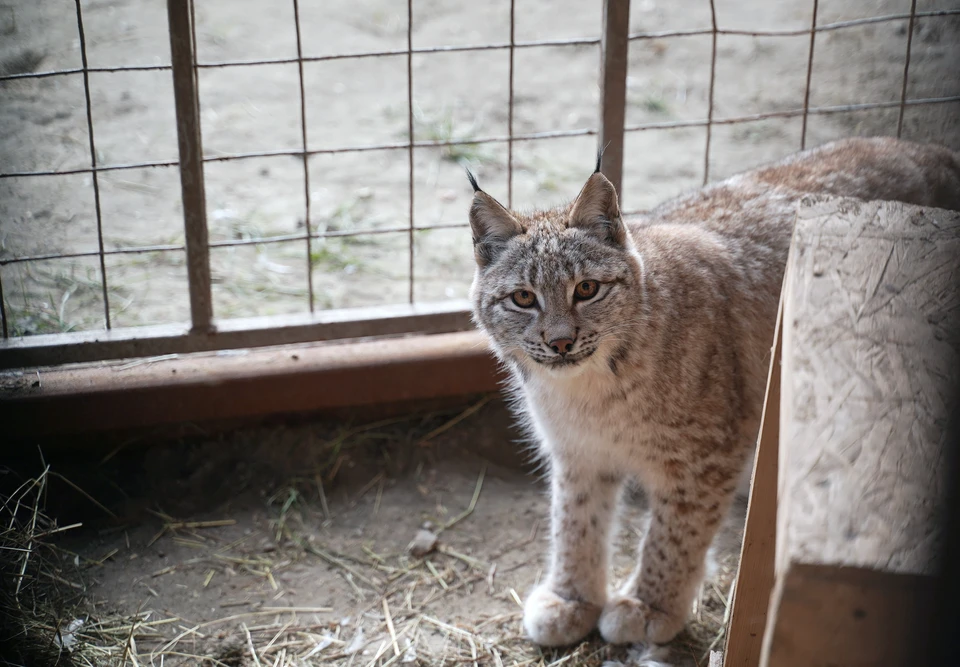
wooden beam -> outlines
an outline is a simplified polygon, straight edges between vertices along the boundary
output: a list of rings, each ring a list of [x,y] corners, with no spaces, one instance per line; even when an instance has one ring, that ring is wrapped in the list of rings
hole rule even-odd
[[[483,335],[476,331],[428,336],[417,336],[344,344],[319,344],[204,354],[104,365],[30,370],[4,378],[0,394],[0,422],[6,439],[133,429],[180,422],[222,420],[373,405],[497,391],[502,378]]]
[[[0,370],[7,369],[177,354],[369,337],[418,333],[427,334],[472,330],[469,302],[456,300],[435,304],[420,304],[341,309],[290,315],[231,319],[217,322],[215,330],[207,332],[192,330],[188,324],[163,325],[60,334],[48,334],[0,340]]]
[[[724,667],[756,667],[759,663],[770,595],[774,584],[774,560],[776,539],[778,459],[780,416],[781,354],[782,347],[783,303],[781,298],[777,319],[760,430],[751,483],[743,540],[724,654]]]

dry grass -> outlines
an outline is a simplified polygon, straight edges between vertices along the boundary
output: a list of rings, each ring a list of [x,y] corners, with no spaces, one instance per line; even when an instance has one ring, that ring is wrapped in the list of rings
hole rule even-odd
[[[85,614],[86,574],[101,563],[81,560],[80,556],[57,547],[55,541],[63,532],[79,528],[81,523],[62,526],[44,513],[43,508],[49,481],[55,474],[46,466],[40,476],[23,481],[10,493],[1,497],[0,562],[0,662],[12,665],[88,665],[121,664],[123,652],[133,645],[137,638],[148,635],[153,624],[145,614],[131,619],[94,620]],[[0,472],[8,483],[14,473],[4,469]]]

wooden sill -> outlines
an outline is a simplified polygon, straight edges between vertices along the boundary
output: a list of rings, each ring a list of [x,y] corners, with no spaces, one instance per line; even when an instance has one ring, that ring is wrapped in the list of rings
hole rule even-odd
[[[136,429],[174,423],[240,419],[432,399],[496,391],[502,378],[484,335],[474,331],[335,344],[327,343],[188,355],[107,364],[23,370],[22,374],[5,374],[0,392],[0,421],[5,439],[16,440],[48,436]]]

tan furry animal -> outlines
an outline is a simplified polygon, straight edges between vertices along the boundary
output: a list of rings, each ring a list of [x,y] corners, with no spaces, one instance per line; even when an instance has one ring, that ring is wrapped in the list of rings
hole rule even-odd
[[[547,573],[525,602],[524,627],[533,641],[543,645],[567,645],[579,640],[595,628],[610,642],[669,641],[683,628],[704,568],[705,555],[730,502],[757,435],[779,293],[798,200],[806,193],[822,193],[960,209],[960,157],[944,148],[889,139],[853,139],[833,143],[739,175],[668,202],[633,224],[622,219],[614,186],[597,170],[570,206],[524,214],[508,210],[476,186],[470,217],[477,266],[472,291],[475,318],[510,372],[520,412],[533,434],[550,473],[552,542]],[[640,482],[649,499],[651,520],[634,574],[614,593],[608,592],[607,569],[610,534],[620,490],[627,477]]]

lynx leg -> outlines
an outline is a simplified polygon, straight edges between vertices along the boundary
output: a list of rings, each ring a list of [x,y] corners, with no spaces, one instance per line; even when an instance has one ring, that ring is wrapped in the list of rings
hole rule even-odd
[[[551,482],[551,516],[552,550],[548,573],[541,584],[530,594],[524,606],[523,625],[533,642],[546,646],[563,646],[579,641],[595,627],[606,600],[606,577],[608,562],[608,533],[620,485],[619,477],[579,471],[574,474],[555,465]]]
[[[604,639],[612,643],[629,643],[646,641],[664,643],[672,639],[685,625],[696,590],[703,575],[706,552],[732,500],[736,484],[735,471],[715,493],[704,495],[702,484],[699,488],[699,496],[681,486],[668,495],[656,494],[651,497],[651,523],[643,541],[641,559],[636,570],[620,591],[607,602],[599,621],[599,629]]]

